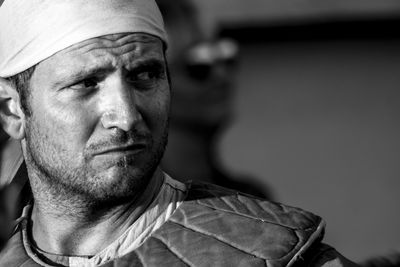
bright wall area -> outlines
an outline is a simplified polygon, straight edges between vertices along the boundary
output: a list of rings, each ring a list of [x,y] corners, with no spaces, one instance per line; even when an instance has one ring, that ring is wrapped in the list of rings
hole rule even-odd
[[[327,222],[326,241],[334,246],[349,258],[359,261],[373,255],[390,252],[394,248],[400,249],[400,75],[400,41],[331,41],[277,42],[266,44],[247,44],[241,48],[242,58],[240,71],[237,78],[236,120],[221,143],[221,154],[227,165],[238,172],[252,174],[272,187],[280,201],[305,208],[321,215]]]

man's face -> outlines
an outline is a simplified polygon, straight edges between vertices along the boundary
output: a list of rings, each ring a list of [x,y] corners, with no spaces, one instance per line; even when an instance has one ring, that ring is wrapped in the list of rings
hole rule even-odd
[[[95,201],[112,201],[123,198],[130,198],[146,186],[158,165],[166,144],[170,94],[162,43],[159,39],[145,34],[118,34],[87,40],[64,50],[38,64],[32,76],[30,87],[31,92],[28,102],[33,115],[26,118],[26,147],[27,163],[34,169],[34,176],[60,194],[71,195],[79,195]]]

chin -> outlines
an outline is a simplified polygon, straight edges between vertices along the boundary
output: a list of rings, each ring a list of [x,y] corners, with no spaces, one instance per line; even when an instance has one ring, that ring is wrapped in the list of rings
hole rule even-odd
[[[148,174],[142,170],[130,167],[130,168],[116,166],[109,169],[104,173],[97,175],[91,179],[92,181],[87,184],[88,195],[93,201],[103,205],[120,203],[124,203],[135,198],[143,192],[153,176]]]

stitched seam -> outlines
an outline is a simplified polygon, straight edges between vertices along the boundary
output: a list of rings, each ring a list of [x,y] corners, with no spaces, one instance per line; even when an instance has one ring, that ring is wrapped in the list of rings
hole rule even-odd
[[[227,241],[222,240],[219,238],[217,236],[206,233],[199,230],[194,229],[187,226],[174,221],[169,221],[172,223],[177,225],[181,227],[189,230],[193,232],[203,234],[210,238],[214,239],[228,246],[238,250],[244,253],[254,257],[255,256],[259,257],[261,259],[266,259],[260,255],[257,254],[259,253],[251,254],[251,253],[246,251],[241,248],[235,246],[229,243],[227,243]]]
[[[179,191],[183,193],[186,193],[187,191],[188,190],[183,190],[179,188],[174,186],[167,182],[165,182],[165,186],[166,185],[170,187],[175,190]]]
[[[193,266],[189,264],[189,263],[185,261],[184,257],[181,255],[180,255],[167,245],[161,238],[153,236],[153,238],[160,241],[165,247],[165,248],[175,255],[179,260],[185,264],[190,267],[191,267]]]
[[[237,194],[236,197],[237,200],[241,203],[247,206],[244,202],[246,201],[245,196],[241,195],[242,194]],[[281,223],[280,220],[279,215],[275,212],[271,212],[273,213],[268,212],[276,221],[277,222]],[[256,207],[260,210],[264,210],[264,209],[259,201],[256,201],[252,200],[252,204],[258,206]],[[258,214],[258,212],[255,213],[251,206],[247,207],[246,208],[251,212],[253,211],[254,214]],[[285,211],[284,207],[281,205],[276,204],[279,208],[281,211]]]
[[[309,237],[307,241],[293,257],[289,262],[287,265],[287,267],[293,266],[294,264],[300,256],[302,254],[308,249],[309,249],[316,239],[317,240],[320,236],[325,227],[325,223],[322,219],[319,224],[316,231]]]
[[[300,230],[305,231],[313,229],[313,227],[305,228],[294,228],[280,223],[272,222],[268,220],[262,219],[252,216],[241,213],[236,213],[238,212],[231,211],[224,209],[217,208],[209,205],[197,202],[197,204],[215,210],[221,211],[239,216],[240,216],[268,223],[279,226],[286,227],[293,230]]]
[[[271,261],[278,261],[283,259],[289,255],[291,253],[296,250],[299,244],[300,238],[298,235],[298,234],[295,230],[294,232],[298,242],[296,244],[291,250],[290,248],[290,251],[285,254],[287,255],[284,255],[281,257],[275,259],[271,259]]]

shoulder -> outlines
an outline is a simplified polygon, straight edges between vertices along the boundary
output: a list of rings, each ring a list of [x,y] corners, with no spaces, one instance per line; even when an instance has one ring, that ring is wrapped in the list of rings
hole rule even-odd
[[[319,243],[323,236],[324,223],[320,217],[304,210],[271,202],[213,185],[191,183],[187,185],[189,189],[188,196],[169,220],[148,239],[143,246],[136,251],[141,259],[150,258],[154,261],[163,254],[162,258],[184,258],[187,264],[191,266],[198,266],[208,262],[220,266],[273,266],[291,266],[305,252],[312,246]],[[156,250],[158,254],[153,254]]]
[[[188,194],[186,198],[172,216],[137,249],[121,258],[109,263],[107,266],[130,266],[134,265],[155,266],[271,266],[278,267],[282,266],[343,267],[349,267],[354,265],[337,265],[340,256],[336,251],[320,243],[323,237],[324,223],[320,217],[304,210],[264,200],[217,186],[204,184],[188,183]]]
[[[267,200],[233,190],[210,184],[192,183],[188,185],[189,192],[182,208],[191,206],[189,208],[208,210],[211,212],[219,212],[236,217],[256,222],[261,222],[268,225],[272,224],[284,228],[294,230],[306,230],[310,233],[312,229],[321,231],[320,234],[322,235],[325,224],[321,217],[305,210],[298,208]]]

